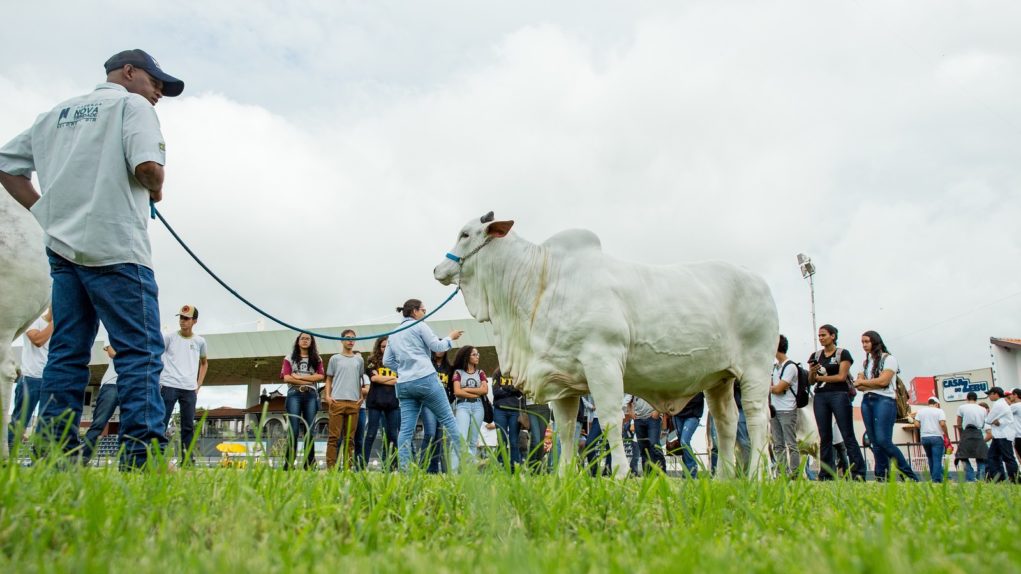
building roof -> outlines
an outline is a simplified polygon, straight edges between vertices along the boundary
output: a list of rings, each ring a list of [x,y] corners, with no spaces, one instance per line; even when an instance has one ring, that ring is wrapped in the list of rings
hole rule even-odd
[[[283,357],[292,349],[297,332],[290,330],[279,330],[213,334],[198,333],[207,340],[209,366],[203,385],[247,385],[254,382],[264,384],[282,383],[279,376]],[[428,325],[441,337],[453,330],[463,330],[465,333],[455,346],[471,345],[483,348],[481,364],[496,367],[496,351],[491,349],[495,342],[492,325],[488,323],[480,323],[471,318],[453,320],[429,321]],[[90,366],[90,385],[98,385],[110,361],[103,349],[105,342],[97,340],[93,345]],[[398,327],[397,323],[354,326],[359,336],[390,331]],[[320,340],[318,346],[324,361],[340,350],[340,341]],[[348,326],[313,328],[317,332],[339,337]],[[371,352],[374,340],[356,341],[355,350],[364,353]]]
[[[197,408],[195,414],[195,419],[201,419],[204,415],[207,419],[230,418],[242,418],[245,413],[245,409],[224,406],[219,408],[209,409]]]
[[[990,337],[990,343],[1004,348],[1011,349],[1021,349],[1021,339],[1015,338],[1002,338]]]

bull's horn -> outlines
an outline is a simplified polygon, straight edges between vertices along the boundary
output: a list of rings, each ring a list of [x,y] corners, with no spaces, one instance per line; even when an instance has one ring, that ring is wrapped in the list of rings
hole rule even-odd
[[[495,212],[491,211],[485,215],[480,218],[480,222],[482,223],[486,223],[491,222],[494,220],[494,213]]]

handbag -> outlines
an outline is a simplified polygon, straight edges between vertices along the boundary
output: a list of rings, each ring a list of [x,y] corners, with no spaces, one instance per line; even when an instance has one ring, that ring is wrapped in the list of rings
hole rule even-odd
[[[483,419],[485,423],[494,423],[494,413],[493,406],[490,400],[486,394],[481,397],[482,400],[484,415]]]

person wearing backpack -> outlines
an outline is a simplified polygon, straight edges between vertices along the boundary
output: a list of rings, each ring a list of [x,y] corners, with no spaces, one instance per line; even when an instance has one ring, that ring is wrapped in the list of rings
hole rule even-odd
[[[777,473],[785,472],[792,478],[797,478],[800,462],[800,457],[797,444],[796,433],[798,417],[798,384],[800,367],[786,356],[789,343],[787,338],[780,334],[770,389],[770,403],[776,414],[770,421],[774,457],[777,467]]]
[[[826,324],[819,328],[818,339],[822,349],[809,356],[809,382],[815,386],[815,396],[813,408],[819,433],[821,470],[818,480],[831,480],[836,478],[832,429],[834,419],[843,437],[849,459],[851,476],[856,480],[864,480],[866,466],[853,427],[852,393],[855,392],[849,374],[853,359],[850,353],[836,346],[838,333],[836,327]]]
[[[897,417],[896,392],[896,374],[899,369],[896,358],[890,354],[879,334],[874,331],[867,331],[862,336],[861,341],[866,357],[862,370],[855,381],[855,387],[864,392],[861,410],[867,434],[870,439],[876,458],[874,472],[877,480],[886,480],[891,459],[902,473],[908,480],[919,481],[917,476],[898,447],[893,444],[892,437],[894,424]]]

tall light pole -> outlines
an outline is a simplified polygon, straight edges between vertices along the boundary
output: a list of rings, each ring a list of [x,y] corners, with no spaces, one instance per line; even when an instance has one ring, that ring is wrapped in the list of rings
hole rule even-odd
[[[814,349],[818,351],[818,340],[816,335],[817,331],[816,324],[816,313],[814,295],[814,284],[813,277],[816,271],[815,265],[811,261],[810,257],[800,252],[797,256],[798,264],[803,278],[808,279],[810,287],[812,322],[813,327],[812,338],[814,342]]]

